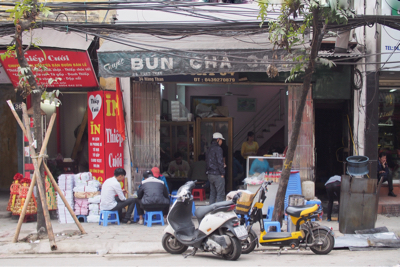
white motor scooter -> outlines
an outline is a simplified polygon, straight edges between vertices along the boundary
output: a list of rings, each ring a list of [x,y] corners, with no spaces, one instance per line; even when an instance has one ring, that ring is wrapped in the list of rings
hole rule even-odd
[[[191,192],[196,182],[188,182],[178,190],[176,201],[172,206],[167,218],[169,224],[164,231],[162,242],[164,249],[171,254],[181,254],[185,252],[189,246],[194,247],[193,251],[184,257],[195,255],[198,249],[205,252],[210,252],[219,255],[228,260],[236,260],[240,257],[242,248],[241,240],[246,240],[248,235],[246,228],[240,225],[240,221],[234,211],[236,205],[231,201],[220,202],[207,206],[198,207],[195,212],[199,225],[197,230],[192,220],[192,208],[193,200]]]

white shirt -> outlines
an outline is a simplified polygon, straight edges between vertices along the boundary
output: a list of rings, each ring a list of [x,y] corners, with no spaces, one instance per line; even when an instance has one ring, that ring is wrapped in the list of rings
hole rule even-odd
[[[121,201],[127,200],[126,199],[122,191],[121,186],[117,179],[114,177],[108,179],[103,183],[101,191],[101,196],[100,209],[103,210],[111,210],[117,205],[117,201],[115,199],[115,195],[119,195],[118,196]]]
[[[330,183],[336,182],[337,181],[341,182],[341,176],[337,175],[333,176],[325,183],[325,186]]]

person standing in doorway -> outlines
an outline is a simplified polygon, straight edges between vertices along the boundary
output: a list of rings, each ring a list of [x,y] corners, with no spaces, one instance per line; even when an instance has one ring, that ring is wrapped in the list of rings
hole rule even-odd
[[[225,173],[223,157],[223,151],[221,145],[224,139],[221,133],[215,132],[213,135],[213,139],[211,144],[207,151],[206,156],[207,169],[208,179],[210,183],[210,205],[216,202],[225,201]]]
[[[394,197],[398,196],[393,193],[393,185],[392,176],[391,176],[387,162],[387,157],[386,153],[382,152],[379,155],[378,165],[377,169],[378,175],[378,184],[381,178],[382,180],[383,178],[382,183],[386,181],[388,182],[389,190],[388,196]]]

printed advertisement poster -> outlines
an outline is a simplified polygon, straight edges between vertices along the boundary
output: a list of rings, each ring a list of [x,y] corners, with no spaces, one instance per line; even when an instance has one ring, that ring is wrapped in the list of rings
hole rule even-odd
[[[116,128],[116,116],[118,113],[116,101],[116,93],[113,91],[96,91],[88,93],[88,104],[89,112],[88,116],[89,136],[89,170],[98,181],[102,183],[107,179],[113,177],[116,168],[123,168],[123,141]],[[123,183],[121,181],[121,187],[123,187]]]
[[[116,128],[116,116],[118,111],[116,101],[116,92],[112,91],[104,91],[105,107],[104,113],[105,136],[105,167],[106,179],[114,176],[114,172],[116,168],[123,168],[123,141],[121,137]]]
[[[46,71],[39,70],[35,72],[36,77],[39,79],[38,84],[47,84],[49,79],[61,78],[62,79],[47,86],[51,88],[58,87],[97,87],[98,83],[89,57],[86,51],[51,50],[50,49],[38,50],[31,49],[26,52],[25,56],[29,64],[33,67],[37,67],[41,65],[47,67]],[[19,81],[18,72],[19,65],[16,58],[10,57],[3,60],[2,64],[10,79],[13,85],[16,87]],[[3,49],[0,53],[5,53]]]
[[[104,105],[103,101],[104,91],[97,91],[95,92],[88,92],[88,105],[89,113],[88,111],[89,147],[89,170],[92,174],[95,179],[102,183],[103,183],[106,178],[105,173],[104,139]]]

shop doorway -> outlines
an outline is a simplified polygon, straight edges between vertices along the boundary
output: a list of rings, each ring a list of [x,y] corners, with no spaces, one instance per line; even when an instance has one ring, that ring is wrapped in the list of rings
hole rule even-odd
[[[347,101],[338,101],[333,103],[319,102],[315,103],[315,145],[316,171],[315,169],[316,178],[315,183],[316,187],[316,195],[324,194],[325,190],[324,183],[333,175],[343,175],[343,162],[348,155],[349,148],[347,119],[348,109]]]

